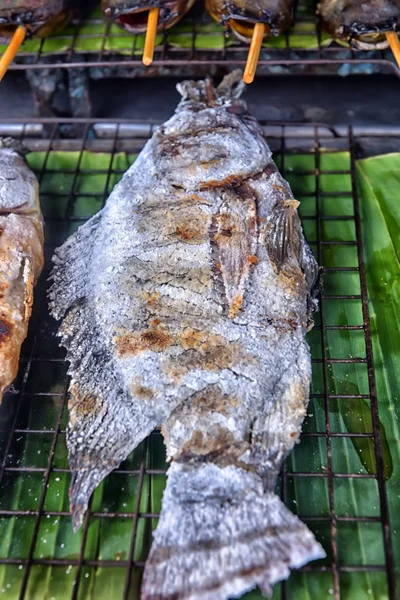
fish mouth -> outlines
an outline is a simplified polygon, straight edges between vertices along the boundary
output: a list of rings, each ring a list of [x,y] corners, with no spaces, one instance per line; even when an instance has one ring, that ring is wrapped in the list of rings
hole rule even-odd
[[[11,19],[3,18],[0,19],[0,39],[7,40],[13,36],[17,28],[22,25],[26,28],[28,36],[35,35],[39,37],[45,37],[62,29],[72,20],[73,14],[73,10],[65,10],[54,15],[48,19],[44,20],[41,19],[28,21],[28,19],[24,22],[24,16],[17,21]]]
[[[150,8],[145,8],[143,9],[133,10],[119,15],[116,19],[117,23],[124,29],[131,33],[142,33],[146,31],[147,27],[148,19]]]
[[[360,50],[382,50],[387,49],[389,45],[384,32],[380,31],[371,32],[359,35],[350,39],[350,44],[354,47]]]
[[[256,22],[249,19],[245,19],[241,17],[233,17],[228,20],[228,24],[230,28],[237,38],[242,42],[249,43],[251,40]],[[270,32],[270,27],[265,24],[265,38]]]

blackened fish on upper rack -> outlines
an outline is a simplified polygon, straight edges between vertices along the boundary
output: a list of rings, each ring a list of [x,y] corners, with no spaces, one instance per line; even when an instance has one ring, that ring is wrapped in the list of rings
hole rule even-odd
[[[71,20],[74,14],[74,0],[0,0],[0,39],[7,39],[12,37],[17,27],[23,25],[27,31],[27,35],[33,35],[41,37],[45,37],[56,32],[66,26]]]
[[[400,26],[400,0],[365,0],[357,2],[353,0],[322,0],[319,5],[318,10],[323,26],[333,37],[346,40],[353,46],[359,49],[370,50],[387,48],[389,44],[385,34],[390,31],[398,31]]]
[[[210,81],[186,81],[177,86],[183,97],[174,115],[154,135],[112,193],[104,209],[80,228],[55,254],[50,295],[51,314],[63,321],[59,334],[67,350],[71,377],[67,442],[72,479],[70,495],[75,530],[80,526],[93,490],[156,426],[161,426],[171,464],[159,523],[145,571],[142,596],[143,600],[180,598],[226,600],[258,585],[266,593],[292,569],[324,556],[324,551],[307,527],[287,509],[274,491],[281,464],[298,441],[309,398],[311,359],[305,336],[311,325],[320,270],[305,240],[290,187],[277,170],[260,126],[248,113],[241,95],[240,72],[233,72],[215,90]]]
[[[113,20],[116,24],[130,32],[135,34],[144,33],[147,28],[149,11],[154,8],[159,8],[158,27],[159,30],[168,29],[180,21],[183,16],[187,13],[194,4],[195,0],[128,0],[102,0],[101,5],[104,15],[109,19]]]
[[[255,23],[264,23],[266,27],[265,32],[265,36],[276,36],[281,34],[292,25],[294,17],[295,0],[255,0],[250,2],[246,0],[206,0],[205,5],[207,10],[214,20],[221,24],[227,29],[232,31],[241,41],[250,42],[252,36]]]

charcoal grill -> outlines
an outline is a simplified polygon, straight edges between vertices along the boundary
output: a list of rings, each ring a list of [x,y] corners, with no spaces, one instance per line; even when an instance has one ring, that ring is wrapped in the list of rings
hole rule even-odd
[[[142,67],[141,58],[144,37],[126,32],[106,22],[99,11],[90,15],[83,23],[69,28],[55,35],[49,40],[30,41],[19,54],[11,69],[18,70],[69,68]],[[357,68],[360,73],[368,73],[373,67],[400,76],[400,71],[395,62],[390,51],[355,51],[348,46],[335,43],[326,44],[326,39],[314,15],[315,6],[313,1],[299,0],[295,22],[296,26],[279,38],[280,42],[273,41],[260,52],[259,72],[267,68],[272,72],[282,73],[282,67],[287,68],[290,73],[301,73],[320,67],[319,73],[327,72],[328,67],[334,67],[334,71],[344,64]],[[234,65],[243,66],[246,62],[249,46],[222,34],[222,28],[216,25],[211,32],[206,26],[212,24],[211,18],[203,12],[202,6],[199,2],[184,20],[183,48],[176,45],[176,28],[162,33],[155,51],[153,67],[192,67],[209,66],[226,67]],[[219,39],[218,48],[206,48],[207,44],[201,43],[201,39],[211,39],[211,35]],[[306,49],[300,41],[307,36],[312,42]]]
[[[46,268],[38,286],[29,335],[23,349],[19,374],[13,388],[9,390],[0,409],[0,522],[2,537],[12,527],[17,537],[30,541],[22,551],[17,542],[6,547],[0,542],[0,571],[8,568],[10,582],[4,590],[9,598],[29,599],[41,597],[35,587],[47,572],[50,581],[63,576],[64,598],[88,598],[88,584],[104,572],[113,584],[113,599],[138,599],[139,581],[159,511],[159,492],[165,480],[166,465],[161,450],[161,435],[156,430],[96,491],[80,532],[73,537],[68,508],[67,490],[69,475],[66,461],[65,438],[68,376],[64,355],[55,336],[56,325],[48,315],[45,295],[52,251],[74,230],[105,203],[107,196],[127,167],[117,157],[136,155],[158,124],[153,122],[84,120],[32,119],[20,122],[2,121],[0,133],[19,137],[38,159],[32,164],[41,184],[41,201],[46,221]],[[355,166],[360,147],[392,144],[400,146],[400,133],[383,134],[317,124],[262,123],[281,173],[288,178],[307,177],[314,190],[301,194],[315,208],[301,217],[307,233],[307,222],[314,228],[309,241],[320,263],[326,266],[326,277],[354,274],[359,290],[349,289],[347,293],[331,293],[329,286],[320,299],[320,311],[311,341],[314,370],[319,372],[319,383],[313,386],[308,418],[299,448],[318,447],[323,460],[310,469],[296,467],[296,460],[289,456],[280,476],[280,492],[283,499],[314,530],[326,549],[329,558],[306,566],[275,589],[274,598],[297,598],[294,592],[318,576],[326,582],[326,598],[352,598],[346,581],[355,573],[364,573],[378,581],[382,598],[396,599],[396,582],[375,377]],[[345,562],[341,556],[339,541],[343,527],[372,527],[382,543],[382,561],[378,564],[365,561]],[[337,485],[368,480],[376,489],[376,510],[374,516],[359,514],[346,515],[338,509]],[[333,426],[330,410],[333,402],[350,402],[362,400],[368,401],[372,422],[372,431],[355,433],[339,430]],[[335,462],[336,445],[351,439],[369,439],[373,445],[375,464],[372,473],[363,469],[339,470]],[[342,364],[363,370],[367,388],[354,395],[330,388],[329,369]],[[345,358],[331,353],[327,339],[335,331],[347,331],[364,337],[365,354]],[[339,302],[350,302],[359,309],[361,320],[343,325],[330,321],[331,306]],[[324,509],[302,511],[301,491],[307,489],[310,499],[319,485],[326,490],[327,502]],[[352,239],[326,238],[325,224],[347,221],[355,233]],[[352,248],[355,263],[326,264],[326,248]],[[334,153],[348,152],[344,169],[326,169],[325,152]],[[324,191],[324,176],[341,175],[346,183],[343,190]],[[333,209],[339,197],[350,198],[351,214],[339,215]],[[293,156],[307,156],[308,169],[290,167]],[[88,156],[97,155],[96,170],[88,166]],[[94,192],[86,185],[93,176],[99,184]],[[316,409],[322,414],[322,427],[312,418]],[[124,534],[115,540],[114,528],[122,525]],[[52,550],[44,543],[56,535]],[[113,540],[112,555],[107,550],[108,540]],[[255,593],[250,598],[262,598]]]

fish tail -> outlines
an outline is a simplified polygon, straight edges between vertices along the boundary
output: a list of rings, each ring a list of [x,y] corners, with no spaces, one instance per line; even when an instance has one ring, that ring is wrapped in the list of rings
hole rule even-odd
[[[259,585],[265,595],[270,596],[274,584],[288,577],[292,568],[299,568],[310,561],[325,557],[325,552],[312,533],[300,519],[289,511],[277,495],[272,492],[264,492],[262,481],[257,474],[232,465],[222,468],[214,464],[193,465],[173,463],[170,469],[159,522],[145,570],[142,587],[142,600],[224,600],[237,597]]]

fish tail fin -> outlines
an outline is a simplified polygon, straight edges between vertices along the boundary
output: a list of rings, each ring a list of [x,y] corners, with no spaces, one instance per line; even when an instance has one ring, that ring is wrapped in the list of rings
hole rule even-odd
[[[142,600],[161,600],[175,598],[190,600],[225,600],[238,597],[258,585],[266,596],[270,595],[274,584],[288,577],[292,568],[299,568],[310,561],[325,557],[325,552],[312,533],[300,519],[288,510],[278,496],[271,492],[264,492],[262,482],[258,475],[235,466],[221,467],[209,463],[198,466],[173,463],[170,469],[159,522],[145,570],[142,588]]]
[[[229,101],[240,98],[245,88],[245,84],[242,80],[242,71],[238,69],[227,74],[218,86],[214,87],[212,80],[208,78],[199,81],[187,80],[181,82],[177,84],[177,91],[181,94],[182,99],[177,108],[177,112],[191,105],[203,105],[211,107],[217,102],[220,104],[225,101]]]

